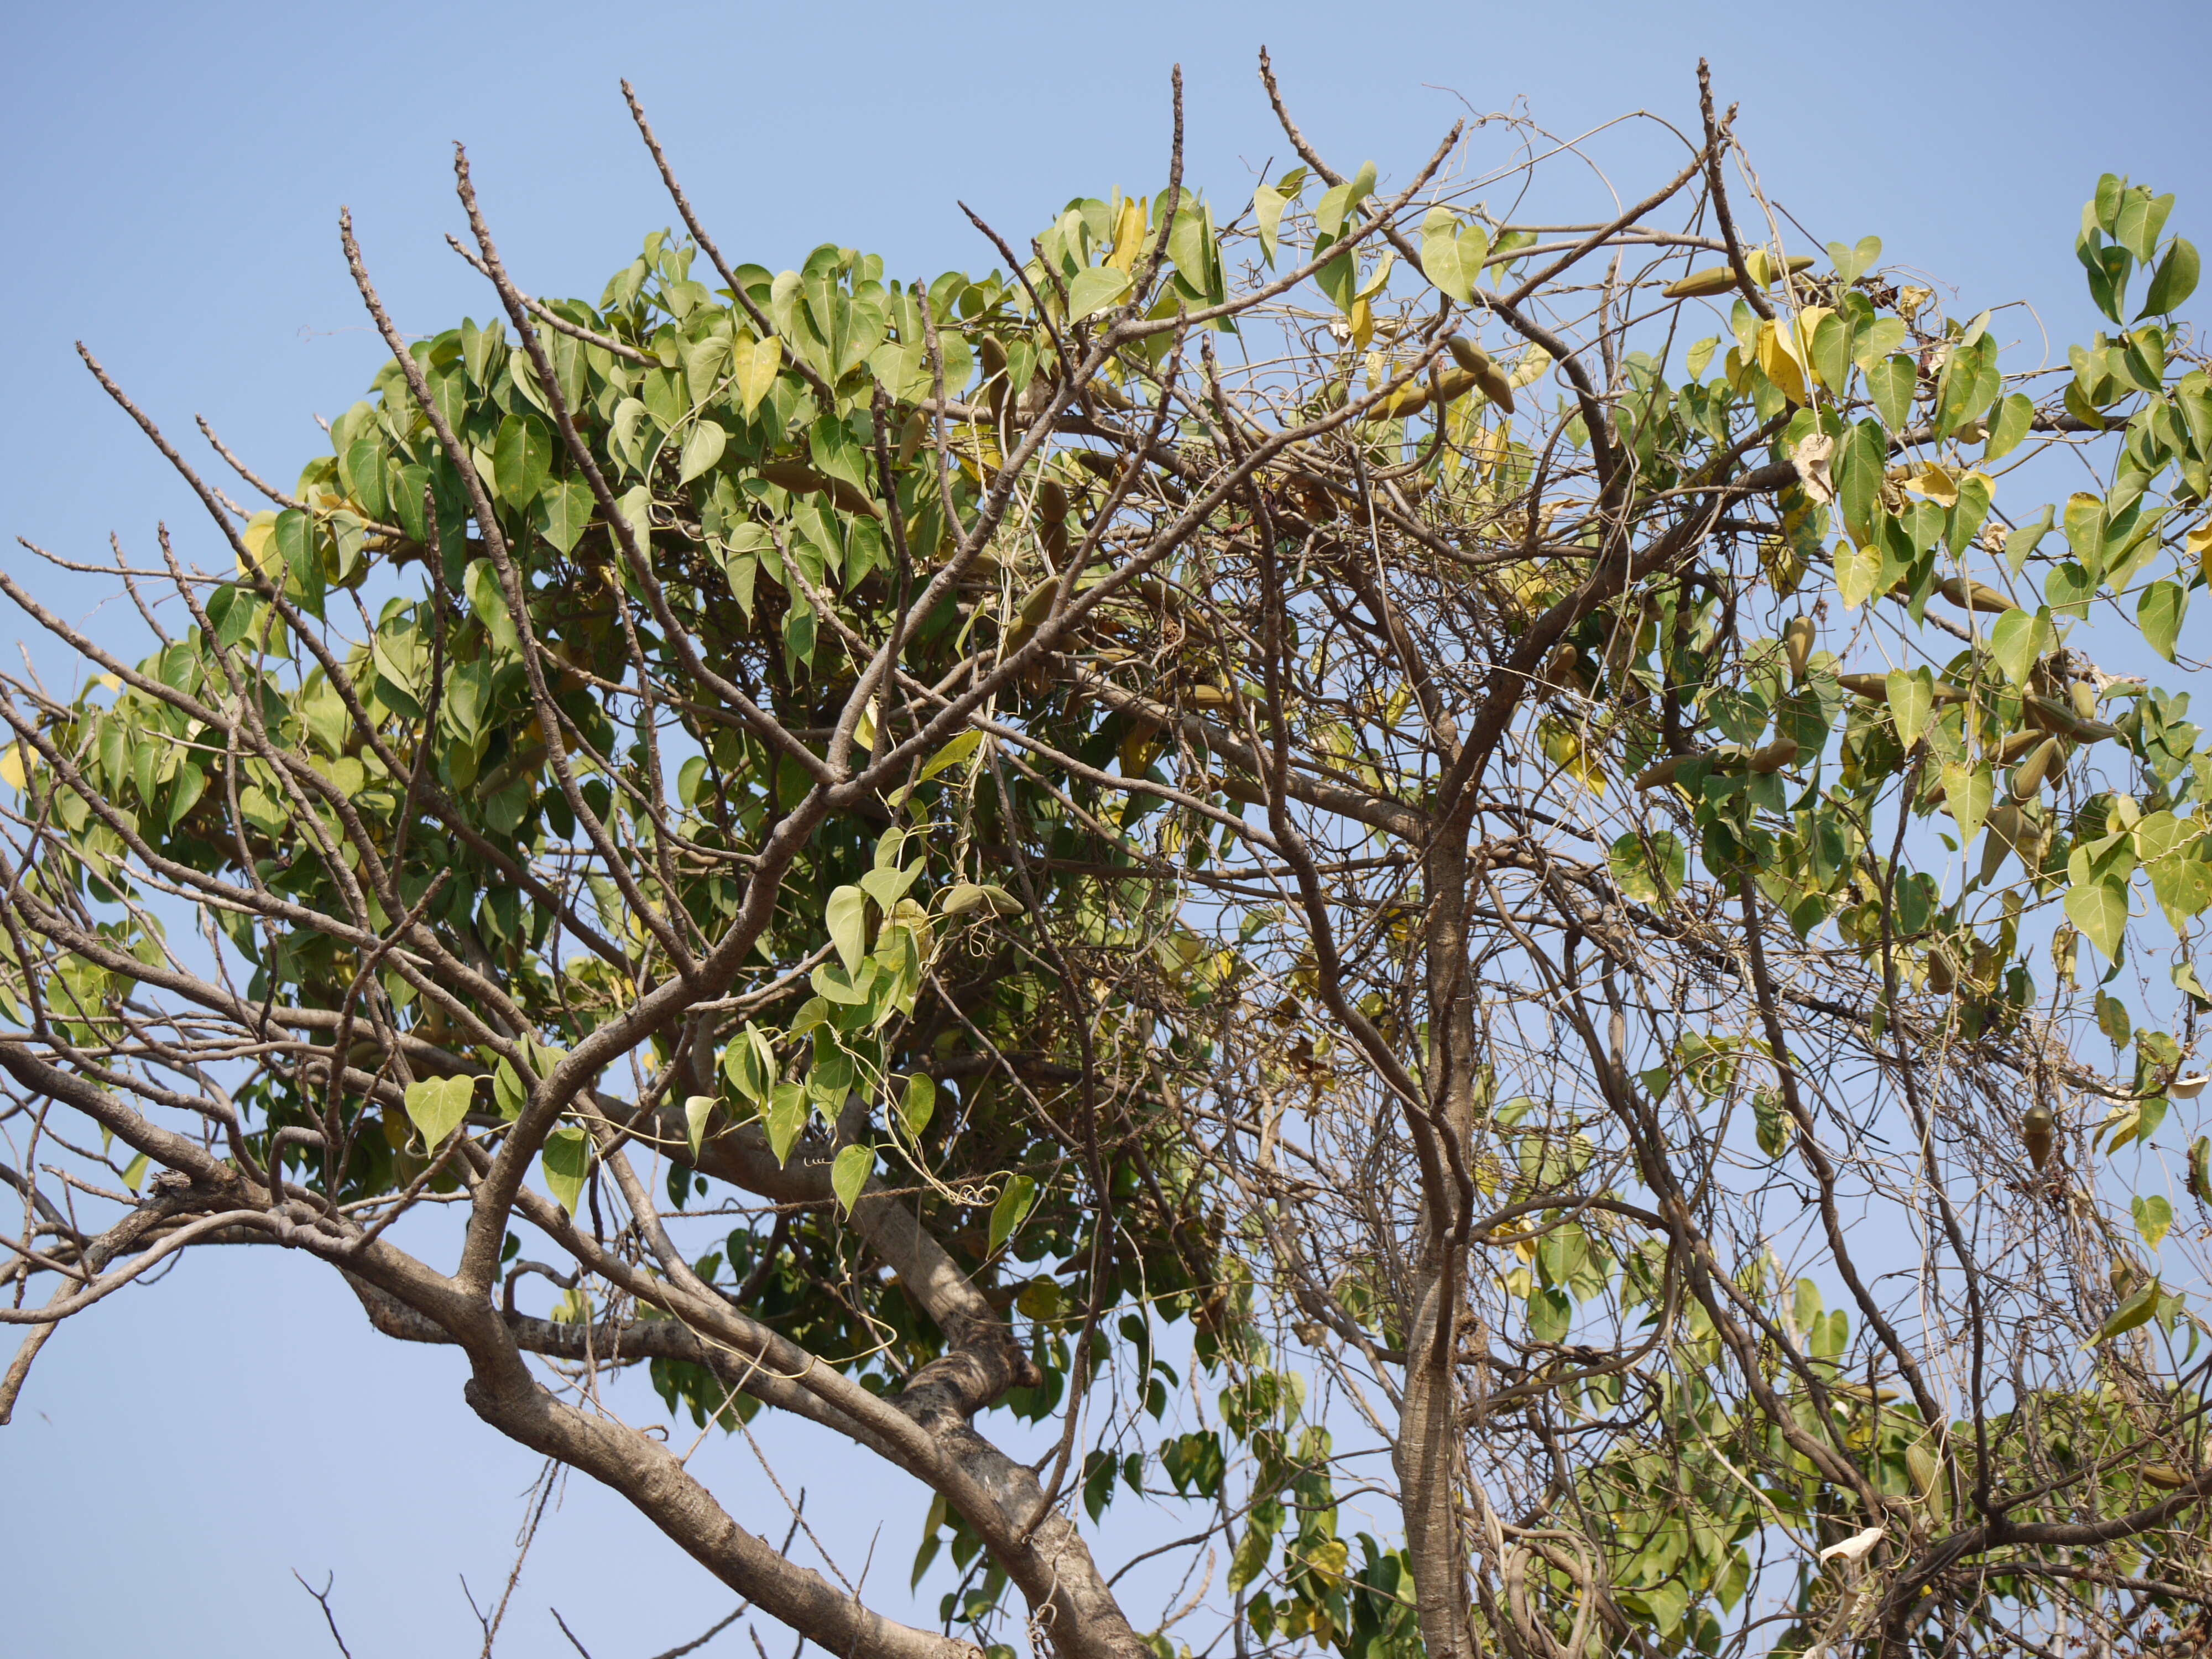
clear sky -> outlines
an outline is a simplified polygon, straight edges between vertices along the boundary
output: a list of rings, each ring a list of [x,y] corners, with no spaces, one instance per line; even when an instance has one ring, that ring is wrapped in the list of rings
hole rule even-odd
[[[992,264],[955,198],[1024,240],[1070,198],[1164,183],[1169,65],[1185,67],[1192,180],[1233,210],[1282,143],[1253,74],[1266,43],[1306,131],[1327,154],[1405,176],[1465,106],[1495,111],[1518,97],[1563,135],[1639,106],[1693,125],[1696,58],[1708,55],[1770,194],[1826,239],[1882,234],[1887,259],[1920,267],[1979,303],[2027,298],[2061,341],[2094,326],[2070,248],[2081,203],[2108,168],[2181,194],[2173,225],[2203,244],[2212,231],[2202,89],[2212,15],[2200,4],[1622,4],[954,5],[242,4],[13,3],[0,17],[0,305],[11,339],[0,392],[0,528],[76,557],[102,558],[110,531],[143,556],[157,519],[192,526],[190,499],[76,363],[79,337],[181,442],[198,412],[267,474],[289,482],[380,360],[337,254],[334,219],[345,203],[402,328],[428,333],[489,308],[482,286],[441,242],[457,228],[447,143],[465,139],[507,263],[538,292],[590,296],[671,214],[616,84],[631,77],[725,252],[780,269],[823,240],[870,248],[902,274]],[[155,1651],[185,1659],[335,1652],[290,1571],[325,1576],[355,1655],[474,1653],[481,1640],[456,1578],[495,1599],[536,1462],[480,1426],[460,1401],[458,1359],[376,1340],[324,1269],[241,1249],[115,1298],[52,1342],[0,1444],[0,1653],[51,1659]],[[624,1509],[577,1479],[538,1538],[501,1653],[568,1652],[545,1608],[556,1605],[597,1659],[641,1659],[699,1632],[732,1601]],[[882,1526],[872,1579],[897,1607],[923,1507],[910,1491],[849,1460],[812,1468],[792,1449],[778,1464],[849,1571]],[[698,1467],[747,1524],[781,1535],[780,1504],[741,1440],[706,1449]],[[137,637],[97,588],[59,583],[9,542],[0,559],[119,644]],[[1600,143],[1626,195],[1679,165],[1643,140]],[[649,1421],[659,1407],[641,1388],[623,1403]],[[195,527],[185,556],[216,557]]]

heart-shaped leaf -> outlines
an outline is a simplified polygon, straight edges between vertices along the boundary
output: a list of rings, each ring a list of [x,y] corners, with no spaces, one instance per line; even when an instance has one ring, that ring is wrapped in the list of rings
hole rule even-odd
[[[831,1180],[833,1193],[842,1210],[849,1215],[873,1170],[874,1158],[872,1149],[865,1146],[854,1145],[841,1149],[833,1164]]]
[[[541,1153],[541,1167],[547,1188],[556,1202],[572,1217],[579,1213],[579,1203],[590,1166],[591,1144],[587,1132],[579,1126],[565,1125],[549,1133]]]
[[[1089,267],[1079,272],[1068,285],[1068,319],[1071,322],[1083,320],[1118,303],[1133,286],[1128,274],[1109,265]]]
[[[425,1146],[434,1151],[441,1146],[465,1118],[473,1093],[474,1079],[466,1076],[447,1079],[418,1080],[408,1085],[404,1098],[406,1112],[422,1138]]]
[[[688,1139],[692,1156],[695,1160],[700,1156],[706,1131],[718,1102],[714,1096],[693,1095],[687,1097],[684,1109]]]

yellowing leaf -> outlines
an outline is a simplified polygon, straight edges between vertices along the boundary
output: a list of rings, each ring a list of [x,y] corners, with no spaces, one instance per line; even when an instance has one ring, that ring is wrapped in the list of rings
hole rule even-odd
[[[1105,263],[1126,273],[1132,271],[1143,246],[1147,230],[1146,204],[1136,198],[1124,198],[1115,229],[1113,246]],[[1279,196],[1272,222],[1267,220],[1264,205],[1261,210],[1263,239],[1268,243],[1268,258],[1273,260],[1273,224],[1279,223],[1282,208]]]
[[[772,389],[781,364],[781,347],[779,340],[774,337],[734,345],[732,354],[732,373],[744,412],[750,417]]]
[[[1810,401],[1802,368],[1791,354],[1783,332],[1772,320],[1764,320],[1759,324],[1754,354],[1759,367],[1771,382],[1793,403],[1802,406]]]
[[[1956,471],[1929,461],[1901,479],[1903,489],[1926,497],[1938,505],[1948,508],[1955,505],[1959,497],[1961,475]]]

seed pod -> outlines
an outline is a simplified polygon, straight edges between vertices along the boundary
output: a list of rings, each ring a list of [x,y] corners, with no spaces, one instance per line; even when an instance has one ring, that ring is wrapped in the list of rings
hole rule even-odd
[[[1514,410],[1513,389],[1510,379],[1483,350],[1462,337],[1454,334],[1447,343],[1457,364],[1473,377],[1473,383],[1490,401],[1510,414]]]
[[[2033,751],[2014,775],[2011,792],[2015,800],[2026,802],[2035,799],[2046,777],[2057,760],[2060,740],[2055,736],[2047,738]]]
[[[1838,683],[1844,690],[1873,701],[1886,701],[1888,695],[1887,676],[1869,673],[1850,673],[1838,675]],[[1962,689],[1939,680],[1933,685],[1933,702],[1941,704],[1961,703],[1967,701],[1968,694]]]
[[[1798,755],[1800,744],[1793,738],[1784,735],[1753,752],[1748,759],[1748,769],[1753,774],[1770,775],[1788,765]]]
[[[2039,730],[2029,730],[2011,734],[2003,739],[1994,753],[1999,764],[2014,764],[2046,740],[2046,734]]]
[[[2055,1114],[2047,1104],[2039,1103],[2028,1108],[2021,1121],[2021,1139],[2033,1166],[2039,1172],[2045,1168],[2052,1152],[2055,1136]]]
[[[2018,608],[2010,599],[2000,592],[1978,581],[1950,576],[1936,584],[1936,590],[1952,603],[1969,611],[1990,612],[2002,612]]]
[[[1791,620],[1784,629],[1784,641],[1793,682],[1801,683],[1804,680],[1815,636],[1815,629],[1811,617],[1799,616]]]
[[[1930,950],[1928,960],[1928,983],[1929,989],[1940,995],[1949,995],[1954,988],[1956,982],[1955,969],[1948,951],[1940,945]]]
[[[918,410],[908,416],[902,427],[896,455],[897,465],[903,467],[911,464],[919,452],[926,434],[927,423],[922,414]]]
[[[1935,1456],[1924,1443],[1916,1441],[1906,1451],[1907,1469],[1916,1489],[1924,1499],[1934,1492],[1941,1471]]]
[[[2190,1486],[2195,1477],[2169,1463],[2145,1463],[2140,1467],[2140,1473],[2146,1482],[2153,1486],[2167,1491],[2178,1490]]]
[[[2074,711],[2079,719],[2085,721],[2094,721],[2097,713],[2097,695],[2095,687],[2086,681],[2075,681],[2069,688],[2069,697]]]
[[[1665,287],[1662,293],[1668,298],[1709,297],[1727,292],[1735,287],[1735,273],[1730,266],[1723,265],[1703,268],[1691,272]]]
[[[1200,683],[1188,687],[1185,698],[1192,706],[1204,709],[1219,709],[1228,708],[1233,701],[1232,694],[1224,687],[1213,684]]]
[[[2168,1085],[2166,1091],[2170,1098],[2185,1101],[2193,1100],[2202,1094],[2207,1085],[2208,1079],[2204,1073],[2192,1073],[2173,1079]]]
[[[987,382],[986,398],[994,420],[1003,415],[1009,391],[1006,375],[1008,362],[1003,345],[994,337],[986,334],[980,343],[977,350],[980,364]]]

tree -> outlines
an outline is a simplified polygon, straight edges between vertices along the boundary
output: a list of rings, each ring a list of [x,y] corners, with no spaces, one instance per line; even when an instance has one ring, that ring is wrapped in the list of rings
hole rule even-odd
[[[345,257],[393,356],[291,491],[246,514],[100,378],[201,495],[228,566],[114,568],[160,641],[136,666],[1,574],[0,588],[95,678],[74,697],[8,678],[5,1068],[20,1349],[0,1408],[58,1324],[188,1247],[283,1245],[325,1261],[381,1333],[465,1353],[468,1403],[490,1428],[608,1485],[759,1611],[845,1656],[1320,1650],[1355,1656],[2203,1647],[2208,1628],[2201,1297],[2212,1141],[2189,1138],[2181,1194],[2152,1148],[2198,1097],[2197,921],[2212,900],[2212,757],[2165,673],[2212,541],[2212,386],[2178,312],[2199,269],[2163,195],[2107,176],[2084,212],[2076,252],[2110,327],[2057,372],[2007,362],[2004,309],[1961,315],[1882,270],[1877,238],[1821,250],[1765,200],[1708,88],[1678,172],[1604,223],[1522,224],[1488,204],[1548,188],[1541,143],[1486,173],[1457,126],[1402,184],[1336,170],[1298,133],[1262,58],[1265,88],[1301,161],[1227,221],[1182,178],[1180,98],[1164,191],[1071,205],[991,276],[896,281],[877,256],[826,246],[787,273],[726,262],[635,111],[689,236],[655,234],[595,304],[530,298],[502,264],[459,155],[459,191],[501,318],[408,343],[383,309],[349,224]],[[793,1413],[843,1436],[933,1492],[915,1580],[951,1541],[940,1630],[899,1623],[757,1536],[603,1395],[635,1369],[701,1427]],[[1140,1498],[1229,1565],[1176,1609],[1123,1606],[1085,1526]],[[1033,1466],[1007,1449],[1014,1418],[1047,1437]]]

